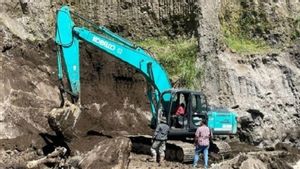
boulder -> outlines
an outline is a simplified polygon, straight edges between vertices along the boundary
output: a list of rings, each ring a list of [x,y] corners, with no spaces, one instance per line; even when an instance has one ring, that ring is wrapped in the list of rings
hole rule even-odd
[[[253,158],[250,158],[246,160],[241,164],[240,169],[267,169],[266,163],[265,165],[261,160]]]
[[[129,161],[129,157],[131,149],[131,143],[129,139],[124,137],[118,137],[111,139],[107,139],[100,142],[90,151],[84,156],[80,165],[81,168],[90,169],[99,168],[100,165],[102,169],[122,169],[126,167]]]

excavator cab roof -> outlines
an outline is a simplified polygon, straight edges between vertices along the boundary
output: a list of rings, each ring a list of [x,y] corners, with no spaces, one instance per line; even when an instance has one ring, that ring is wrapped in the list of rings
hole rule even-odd
[[[172,88],[170,89],[165,91],[161,94],[168,93],[172,93],[170,94],[179,93],[183,93],[188,94],[186,93],[197,94],[204,95],[204,93],[199,91],[192,90],[183,88]]]

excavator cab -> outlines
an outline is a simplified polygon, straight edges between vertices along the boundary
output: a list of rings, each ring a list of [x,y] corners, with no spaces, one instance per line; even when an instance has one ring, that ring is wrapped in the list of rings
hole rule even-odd
[[[158,109],[159,117],[166,117],[167,123],[170,127],[169,136],[180,137],[193,137],[196,130],[200,125],[200,120],[206,120],[208,123],[208,127],[212,130],[214,134],[220,135],[227,134],[235,134],[237,129],[236,118],[236,113],[227,111],[220,111],[214,110],[209,108],[206,97],[203,93],[184,89],[172,89],[166,91],[161,94],[160,104],[158,105]],[[179,114],[178,111],[180,105],[184,109],[184,113]],[[170,98],[167,101],[166,98]],[[158,117],[158,123],[159,119]]]

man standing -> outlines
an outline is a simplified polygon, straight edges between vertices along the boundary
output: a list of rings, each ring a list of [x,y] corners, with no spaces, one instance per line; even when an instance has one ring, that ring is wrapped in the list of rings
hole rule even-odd
[[[151,149],[152,157],[151,161],[154,162],[158,161],[157,160],[157,151],[159,152],[159,156],[160,158],[159,163],[162,164],[164,163],[165,154],[166,146],[167,136],[169,131],[169,127],[166,123],[166,119],[165,117],[161,117],[160,122],[157,126],[153,136],[153,143]]]
[[[195,146],[196,146],[195,150],[195,154],[193,163],[193,167],[196,167],[199,159],[199,155],[202,151],[204,155],[204,165],[205,169],[209,168],[208,167],[208,155],[209,143],[210,139],[212,136],[212,134],[206,124],[206,121],[202,120],[200,122],[200,126],[198,127],[196,132],[195,135]]]

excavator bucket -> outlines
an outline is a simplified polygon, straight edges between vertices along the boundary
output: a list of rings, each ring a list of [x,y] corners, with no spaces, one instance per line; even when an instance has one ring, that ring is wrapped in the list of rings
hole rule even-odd
[[[64,107],[58,108],[56,108],[52,109],[48,116],[48,122],[49,124],[51,129],[56,132],[56,134],[65,137],[63,138],[71,139],[75,137],[76,137],[76,130],[74,130],[74,128],[79,117],[81,112],[80,107],[68,101],[66,101],[63,106]]]

